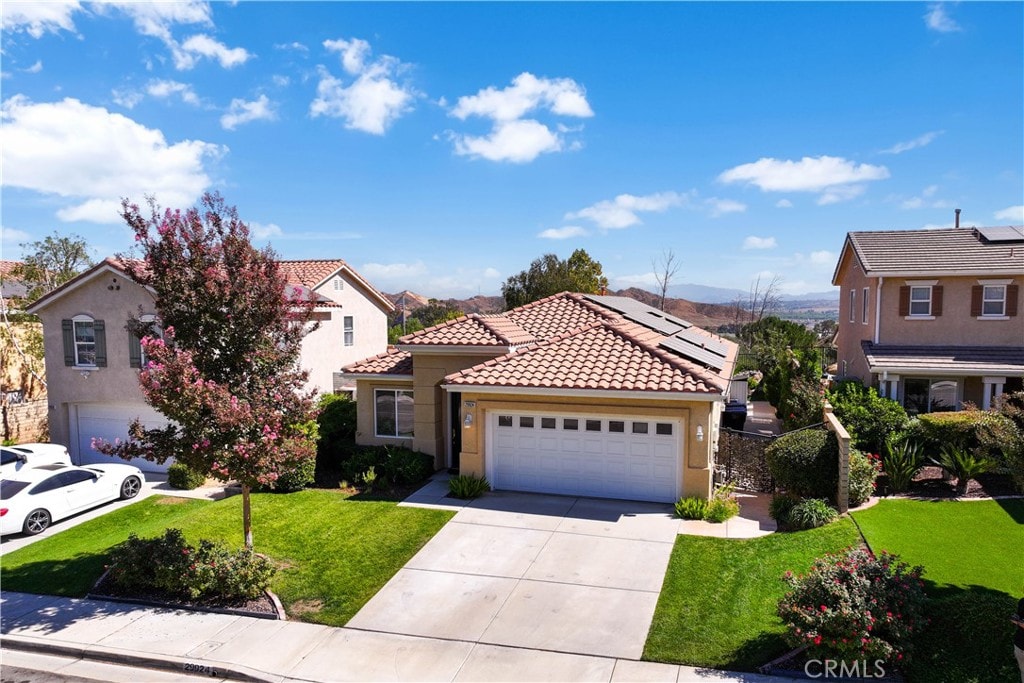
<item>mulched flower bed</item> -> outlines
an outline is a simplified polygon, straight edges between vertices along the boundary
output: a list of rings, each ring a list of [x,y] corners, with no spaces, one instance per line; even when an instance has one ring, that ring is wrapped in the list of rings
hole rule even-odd
[[[915,477],[908,491],[900,495],[905,497],[934,499],[935,498],[947,499],[956,498],[955,481],[944,479],[942,469],[935,466],[925,466]],[[1009,474],[986,473],[970,481],[967,491],[961,498],[989,498],[1021,495]],[[879,479],[879,492],[886,495],[884,476]]]
[[[125,591],[114,585],[106,573],[97,581],[87,598],[109,600],[145,605],[189,610],[241,615],[269,619],[282,620],[286,618],[278,598],[268,591],[257,598],[246,600],[224,601],[193,601],[174,596],[168,596],[155,591],[143,593]]]

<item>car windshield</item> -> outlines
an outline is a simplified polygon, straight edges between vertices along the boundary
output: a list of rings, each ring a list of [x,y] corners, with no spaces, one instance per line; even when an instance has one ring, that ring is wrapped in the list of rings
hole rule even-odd
[[[5,465],[11,464],[17,462],[19,458],[16,452],[7,449],[3,449],[0,453],[0,464]]]
[[[0,482],[0,500],[8,500],[31,484],[28,482],[13,480],[4,480]]]

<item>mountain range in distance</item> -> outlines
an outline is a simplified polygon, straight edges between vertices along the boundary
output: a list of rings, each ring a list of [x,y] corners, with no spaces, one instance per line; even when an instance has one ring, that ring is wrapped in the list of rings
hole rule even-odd
[[[703,328],[714,330],[722,326],[734,325],[745,316],[735,308],[738,299],[744,312],[748,303],[749,291],[690,284],[681,284],[670,288],[665,304],[665,311]],[[810,324],[822,319],[838,319],[839,291],[781,297],[778,309],[772,312],[782,318]],[[433,301],[445,303],[466,313],[497,313],[505,309],[503,296],[478,295],[465,299],[434,299]],[[392,294],[385,294],[395,305],[398,311],[404,310],[410,313],[431,303],[432,299],[408,290]],[[607,292],[612,295],[629,297],[658,308],[660,303],[660,295],[636,287]]]

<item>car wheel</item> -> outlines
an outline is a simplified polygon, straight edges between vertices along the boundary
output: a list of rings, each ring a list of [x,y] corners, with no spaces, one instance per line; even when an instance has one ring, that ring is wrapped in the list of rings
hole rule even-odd
[[[28,535],[35,535],[41,533],[49,527],[51,522],[51,516],[49,512],[43,509],[37,509],[30,512],[27,516],[24,523],[23,528],[24,533]]]
[[[135,476],[130,476],[122,482],[120,497],[122,499],[131,499],[138,495],[141,490],[141,482],[139,478]]]

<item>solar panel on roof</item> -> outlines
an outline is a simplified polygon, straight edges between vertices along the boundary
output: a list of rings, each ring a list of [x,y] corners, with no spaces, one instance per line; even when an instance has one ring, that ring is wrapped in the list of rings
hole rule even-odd
[[[601,305],[616,311],[623,315],[627,319],[667,335],[672,335],[682,329],[690,328],[692,324],[687,321],[663,312],[633,299],[626,297],[591,295],[587,295],[587,298]]]
[[[974,229],[988,242],[1024,242],[1024,228],[1017,226],[999,226],[997,227],[982,227]]]
[[[724,358],[728,352],[728,346],[722,341],[699,333],[694,330],[687,329],[680,332],[673,336],[685,340],[697,346],[702,346],[712,352]]]
[[[725,361],[723,357],[688,341],[677,337],[670,337],[661,341],[659,346],[682,357],[717,370],[721,370],[725,366]]]

